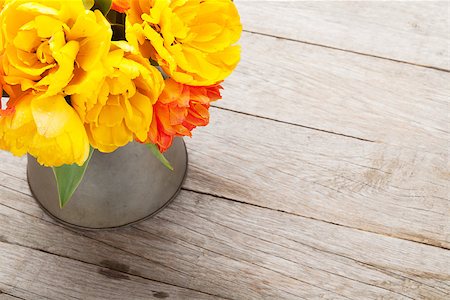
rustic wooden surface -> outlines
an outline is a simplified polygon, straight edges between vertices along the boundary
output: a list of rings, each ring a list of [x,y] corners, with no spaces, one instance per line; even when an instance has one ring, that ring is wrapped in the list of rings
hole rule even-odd
[[[196,131],[194,138],[187,140],[190,162],[188,178],[180,195],[175,202],[153,219],[120,231],[93,233],[68,229],[56,223],[42,212],[31,196],[26,180],[26,160],[0,151],[0,299],[378,299],[450,299],[449,101],[450,103],[449,2],[300,2],[237,1],[244,26],[242,63],[225,84],[224,99],[211,108],[212,118],[210,126]]]

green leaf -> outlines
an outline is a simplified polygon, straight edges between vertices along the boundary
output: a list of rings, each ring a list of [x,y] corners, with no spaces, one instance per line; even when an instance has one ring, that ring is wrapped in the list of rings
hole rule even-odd
[[[111,8],[112,4],[112,0],[95,0],[95,3],[93,7],[92,6],[92,10],[99,9],[105,17],[107,15]],[[88,1],[90,0],[86,0]]]
[[[95,0],[83,0],[83,2],[85,9],[89,10],[94,6],[95,2]]]
[[[154,156],[168,169],[172,171],[174,170],[170,163],[159,150],[157,146],[154,144],[147,144],[148,147],[151,151]]]
[[[79,166],[76,164],[69,165],[65,165],[58,167],[53,167],[53,171],[56,179],[58,191],[60,208],[63,208],[69,201],[78,187],[81,182],[86,171],[88,165],[93,153],[93,148],[91,147],[88,159],[86,161],[83,166]]]

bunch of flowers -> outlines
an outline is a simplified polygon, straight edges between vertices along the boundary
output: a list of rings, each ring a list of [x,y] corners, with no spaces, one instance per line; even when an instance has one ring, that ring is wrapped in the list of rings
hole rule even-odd
[[[133,141],[154,145],[163,153],[170,147],[175,136],[190,136],[194,127],[207,125],[209,121],[208,109],[211,102],[220,99],[221,82],[236,68],[240,55],[240,47],[236,45],[242,30],[238,13],[231,0],[5,0],[0,0],[0,87],[9,97],[8,103],[2,103],[0,111],[0,149],[8,150],[16,155],[31,154],[44,166],[57,167],[64,165],[85,165],[92,149],[108,153]]]

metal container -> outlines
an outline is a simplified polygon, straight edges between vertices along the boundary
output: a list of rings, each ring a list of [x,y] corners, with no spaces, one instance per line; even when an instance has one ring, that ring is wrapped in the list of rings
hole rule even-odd
[[[179,192],[187,171],[187,153],[183,138],[176,138],[171,148],[163,154],[173,166],[174,171],[170,171],[159,162],[145,145],[134,142],[111,153],[106,154],[95,151],[94,152],[82,182],[67,205],[61,209],[59,203],[56,182],[52,169],[41,166],[34,157],[28,156],[27,168],[29,185],[36,200],[49,215],[63,224],[81,229],[95,230],[100,229],[112,229],[140,222],[156,214],[173,200]]]

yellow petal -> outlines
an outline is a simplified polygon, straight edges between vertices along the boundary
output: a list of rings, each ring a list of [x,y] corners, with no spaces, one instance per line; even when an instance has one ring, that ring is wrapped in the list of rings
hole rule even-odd
[[[70,107],[62,96],[56,95],[58,96],[45,97],[41,97],[33,100],[31,103],[32,114],[36,124],[38,133],[43,136],[49,138],[57,136],[61,134],[66,130],[67,120],[74,118],[74,110]]]
[[[35,18],[35,24],[38,36],[41,38],[49,38],[55,34],[58,31],[62,30],[62,26],[63,24],[61,21],[49,16],[44,15],[40,15]]]
[[[100,114],[99,113],[98,121],[98,125],[100,126],[113,127],[119,125],[122,121],[124,117],[124,112],[120,105],[107,105],[102,108],[102,110]]]

